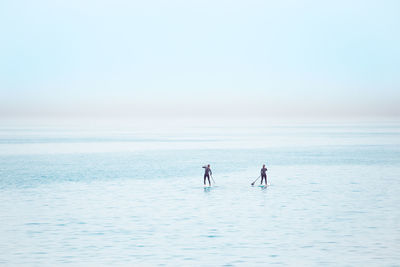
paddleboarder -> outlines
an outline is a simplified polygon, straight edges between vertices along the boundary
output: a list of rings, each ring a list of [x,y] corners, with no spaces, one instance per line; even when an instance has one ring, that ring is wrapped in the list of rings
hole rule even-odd
[[[265,166],[265,164],[263,164],[261,171],[261,186],[263,182],[263,179],[265,179],[265,185],[267,185],[267,177],[266,173],[267,169]]]
[[[211,186],[210,177],[211,174],[212,176],[212,172],[210,168],[210,164],[206,165],[208,166],[204,166],[201,168],[205,168],[204,179],[204,187],[206,184],[206,178],[208,178],[209,186]]]

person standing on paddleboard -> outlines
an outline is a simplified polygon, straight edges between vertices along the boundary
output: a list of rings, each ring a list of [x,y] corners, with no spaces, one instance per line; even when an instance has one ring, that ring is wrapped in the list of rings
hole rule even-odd
[[[211,174],[212,176],[212,172],[210,168],[210,164],[206,165],[208,166],[204,166],[201,168],[205,168],[204,179],[204,185],[206,185],[206,178],[208,178],[209,186],[211,186],[210,177]]]
[[[265,166],[265,164],[263,164],[263,166],[261,170],[261,186],[263,182],[263,179],[265,179],[265,185],[267,185],[267,177],[266,173],[267,169]]]

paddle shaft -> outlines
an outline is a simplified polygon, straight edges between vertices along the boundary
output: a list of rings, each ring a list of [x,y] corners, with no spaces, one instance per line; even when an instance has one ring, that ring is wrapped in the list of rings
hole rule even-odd
[[[250,185],[254,185],[254,184],[261,176],[261,175],[257,177],[257,179]]]
[[[211,177],[215,185],[215,179],[214,181],[212,174]]]

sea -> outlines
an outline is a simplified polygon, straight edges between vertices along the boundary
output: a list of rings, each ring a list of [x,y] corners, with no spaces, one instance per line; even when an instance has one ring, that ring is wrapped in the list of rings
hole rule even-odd
[[[304,266],[400,266],[400,119],[297,120],[277,119],[150,119],[92,119],[0,120],[0,266]],[[210,164],[212,172],[212,188],[203,188],[203,177],[205,164]],[[259,176],[263,163],[267,168],[268,188],[259,187]]]

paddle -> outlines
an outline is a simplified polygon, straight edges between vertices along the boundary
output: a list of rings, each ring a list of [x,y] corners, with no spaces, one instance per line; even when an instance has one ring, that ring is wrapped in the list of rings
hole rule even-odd
[[[215,179],[214,181],[212,174],[211,177],[215,185]]]
[[[252,184],[251,182],[251,186],[254,186],[254,184],[261,176],[262,175],[258,176],[258,177]]]

